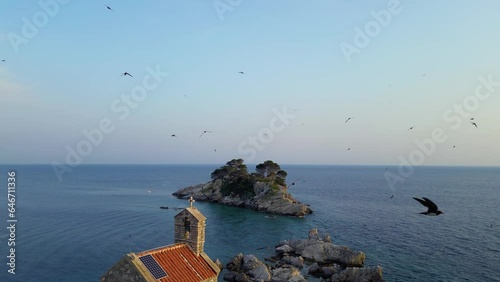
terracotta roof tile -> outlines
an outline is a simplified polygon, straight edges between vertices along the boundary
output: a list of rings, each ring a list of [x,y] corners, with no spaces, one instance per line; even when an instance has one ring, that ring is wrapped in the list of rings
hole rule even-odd
[[[136,255],[140,257],[150,254],[166,272],[167,276],[155,281],[162,282],[196,282],[203,281],[209,278],[218,276],[217,275],[216,271],[210,267],[209,263],[200,255],[196,255],[188,245],[182,243],[142,252]]]

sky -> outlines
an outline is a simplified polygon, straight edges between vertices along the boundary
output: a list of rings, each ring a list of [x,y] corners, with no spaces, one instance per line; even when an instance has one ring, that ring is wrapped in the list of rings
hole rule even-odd
[[[248,163],[257,163],[270,159],[281,164],[397,165],[407,162],[418,165],[500,166],[500,32],[499,1],[326,1],[245,0],[105,1],[44,0],[40,1],[3,1],[0,5],[0,61],[0,106],[0,164],[220,164],[234,158],[242,158]],[[134,77],[121,76],[126,71]]]

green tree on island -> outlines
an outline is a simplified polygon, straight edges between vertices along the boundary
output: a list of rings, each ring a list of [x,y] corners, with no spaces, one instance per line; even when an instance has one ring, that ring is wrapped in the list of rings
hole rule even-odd
[[[225,196],[229,195],[238,196],[245,198],[247,198],[255,196],[253,189],[254,184],[258,182],[268,182],[276,188],[276,185],[281,186],[286,190],[286,184],[285,180],[287,175],[285,171],[281,169],[279,165],[270,160],[268,160],[256,166],[256,172],[248,175],[247,167],[242,159],[233,159],[211,173],[211,178],[213,181],[220,180],[222,181],[221,193]]]
[[[257,175],[258,175],[263,178],[269,180],[278,184],[286,187],[285,179],[287,175],[287,173],[281,169],[279,165],[270,160],[268,160],[263,163],[257,165],[256,168]]]

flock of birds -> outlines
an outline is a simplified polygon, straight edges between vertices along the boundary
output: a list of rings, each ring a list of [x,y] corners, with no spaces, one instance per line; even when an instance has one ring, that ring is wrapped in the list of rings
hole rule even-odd
[[[424,212],[419,213],[421,214],[431,216],[436,216],[442,214],[443,212],[439,210],[436,204],[429,199],[424,197],[421,199],[413,197],[416,200],[424,206],[428,208],[428,210]],[[352,116],[354,117],[349,117],[345,120],[344,124],[345,123],[356,117]],[[410,127],[409,127],[408,131],[413,129],[417,126],[412,126]],[[394,198],[394,195],[391,195],[390,199]],[[351,150],[350,146],[347,150],[349,151]],[[385,172],[389,169],[386,167]],[[294,185],[295,183],[294,182],[290,185]],[[477,127],[477,126],[474,122],[473,124]],[[471,118],[472,121],[475,118]],[[455,145],[452,147],[455,148]]]
[[[436,216],[442,214],[443,214],[443,212],[439,210],[437,206],[434,202],[429,199],[424,197],[421,199],[413,197],[413,199],[414,199],[424,206],[428,208],[428,210],[419,214],[421,214],[429,216]],[[477,128],[478,128],[478,126],[476,122],[474,117],[470,118],[470,123]],[[347,118],[344,123],[346,123],[356,117],[352,116]],[[408,131],[413,130],[416,126],[409,126]],[[456,148],[456,145],[453,145],[452,149]],[[347,150],[347,152],[351,150],[350,146]],[[390,199],[394,198],[394,195],[391,195]],[[386,168],[386,172],[388,170],[387,166]],[[290,184],[294,186],[295,183]],[[423,77],[426,74],[422,74]],[[489,226],[493,228],[493,225]]]
[[[428,210],[420,214],[431,216],[436,216],[444,213],[439,210],[437,206],[434,202],[429,199],[424,197],[421,199],[413,197],[414,199],[424,206],[428,208]],[[128,72],[123,72],[120,76],[126,77],[127,76],[133,78],[135,77]],[[478,126],[474,118],[470,118],[470,123],[478,129]],[[200,138],[205,134],[210,133],[214,133],[209,130],[205,130],[200,134]],[[287,188],[296,184],[301,179],[299,178],[287,186]],[[353,115],[352,117],[348,117],[345,121],[346,124],[351,120],[355,118]],[[104,5],[108,10],[114,12],[114,11],[109,5]],[[409,126],[408,131],[412,130],[417,126]],[[239,71],[238,74],[244,75],[245,73],[243,71]],[[6,63],[6,59],[2,59],[0,63]],[[176,134],[172,134],[170,137],[177,138]],[[457,148],[454,144],[452,148]],[[389,198],[391,199],[395,196],[393,195]],[[351,150],[350,146],[347,151]],[[422,76],[426,76],[423,73]],[[305,180],[301,181],[305,183]],[[216,152],[216,149],[213,150]]]

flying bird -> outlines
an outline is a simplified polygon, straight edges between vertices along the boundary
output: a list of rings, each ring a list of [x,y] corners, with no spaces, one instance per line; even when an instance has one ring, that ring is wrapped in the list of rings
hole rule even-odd
[[[214,151],[215,152],[217,152],[215,148]]]
[[[113,11],[109,6],[105,5],[106,6],[108,10]]]
[[[287,188],[296,184],[296,182],[300,180],[300,178],[297,179],[287,186]]]
[[[244,75],[245,73],[243,71],[241,71],[237,73]]]
[[[474,118],[470,118],[470,120],[474,120]]]
[[[394,197],[394,195],[392,195],[389,199],[395,198]]]
[[[356,117],[350,117],[344,122],[346,123],[351,119]]]
[[[477,128],[478,128],[477,124],[475,122],[471,122],[471,124],[475,126]]]
[[[120,76],[127,76],[127,75],[131,77],[133,77],[130,73],[126,72],[125,72]]]
[[[407,130],[411,130],[417,126],[412,126]]]
[[[178,137],[174,134],[172,134],[171,137]]]
[[[444,212],[439,211],[437,205],[429,199],[424,197],[421,199],[413,197],[416,200],[424,206],[428,208],[429,209],[425,212],[421,212],[420,214],[431,216],[436,216],[443,213]]]
[[[3,63],[7,61],[5,60],[0,61]]]
[[[453,148],[457,147],[455,146],[454,144]]]
[[[202,137],[205,133],[214,133],[212,131],[208,131],[207,130],[203,131],[203,133],[198,137]]]
[[[347,151],[351,150],[351,148],[348,148]]]

